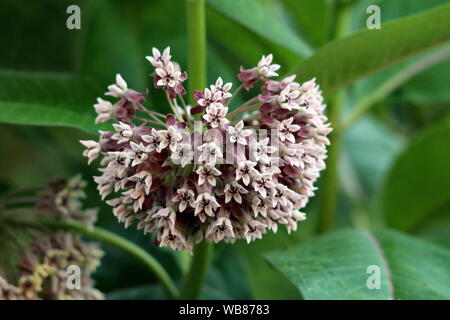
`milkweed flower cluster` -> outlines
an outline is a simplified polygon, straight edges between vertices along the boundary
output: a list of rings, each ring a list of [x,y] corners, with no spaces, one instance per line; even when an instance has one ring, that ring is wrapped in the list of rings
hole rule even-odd
[[[79,236],[73,233],[63,232],[56,232],[54,233],[42,233],[38,234],[18,266],[20,273],[17,284],[13,285],[0,276],[0,300],[98,300],[103,299],[102,293],[94,288],[91,275],[98,265],[103,252],[98,249],[97,244],[87,243],[81,240]],[[68,286],[69,276],[68,270],[69,266],[77,266],[81,270],[79,282],[79,288],[72,288]]]
[[[103,299],[102,293],[94,288],[94,283],[92,279],[92,274],[100,264],[100,260],[103,254],[96,243],[90,243],[83,241],[79,235],[73,232],[34,229],[26,231],[31,240],[24,250],[16,267],[17,271],[12,277],[0,274],[0,300],[98,300]],[[78,176],[68,181],[60,179],[52,182],[37,195],[37,212],[32,211],[33,216],[60,221],[67,221],[90,224],[95,220],[96,211],[91,209],[83,210],[80,205],[79,200],[83,195],[82,188],[84,184]],[[77,287],[71,287],[68,269],[73,265],[80,271],[79,278],[73,281],[77,283]],[[18,239],[9,239],[14,242]]]
[[[74,222],[83,223],[87,228],[92,228],[97,218],[98,208],[83,208],[82,200],[86,197],[84,190],[87,184],[86,182],[82,180],[80,175],[77,175],[70,179],[57,179],[51,182],[44,188],[37,193],[37,209],[36,216],[45,219],[49,219],[57,221]]]
[[[172,59],[169,47],[162,52],[154,48],[153,55],[147,58],[155,69],[153,73],[154,86],[165,91],[173,114],[163,115],[144,107],[145,94],[131,90],[119,75],[107,93],[117,98],[116,102],[108,102],[110,112],[106,118],[97,110],[97,123],[110,119],[115,121],[112,131],[100,131],[99,141],[80,141],[86,148],[83,154],[90,163],[100,156],[100,175],[94,177],[100,194],[113,209],[114,215],[128,227],[137,221],[137,228],[155,234],[155,244],[191,252],[194,243],[202,241],[218,242],[223,241],[231,243],[240,238],[250,242],[261,237],[269,230],[276,232],[280,224],[285,226],[289,232],[297,229],[297,222],[305,219],[305,214],[301,211],[315,191],[314,182],[325,167],[326,147],[329,143],[327,136],[332,131],[324,113],[323,97],[314,79],[303,83],[295,82],[295,75],[278,81],[273,80],[280,66],[272,63],[273,55],[263,56],[258,65],[250,69],[241,68],[238,78],[240,85],[232,94],[232,83],[226,83],[220,77],[209,87],[192,93],[196,103],[192,106],[185,104],[183,96],[187,93],[182,84],[188,77]],[[242,87],[249,91],[259,84],[258,93],[237,108],[230,103]],[[133,112],[116,112],[124,105]]]

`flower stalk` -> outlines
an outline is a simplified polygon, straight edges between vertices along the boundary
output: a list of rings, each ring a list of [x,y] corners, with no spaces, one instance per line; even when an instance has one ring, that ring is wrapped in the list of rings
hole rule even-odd
[[[337,204],[337,198],[339,185],[338,166],[338,162],[341,149],[341,139],[342,141],[340,126],[341,119],[340,119],[342,100],[342,93],[338,92],[331,104],[329,119],[333,127],[333,131],[330,137],[331,143],[329,147],[327,163],[327,170],[324,171],[324,178],[321,209],[320,213],[318,229],[318,233],[324,233],[332,230],[335,223],[335,216]]]
[[[324,233],[330,231],[334,228],[337,205],[337,201],[339,186],[338,164],[340,155],[342,139],[342,121],[341,117],[343,100],[343,93],[338,91],[331,102],[329,119],[334,129],[330,139],[331,143],[329,149],[327,163],[327,169],[324,173],[322,199],[322,205],[320,213],[318,228],[318,233]],[[346,34],[350,13],[350,5],[346,4],[333,3],[334,9],[336,13],[335,30],[335,38],[339,38]]]
[[[209,265],[210,264],[213,252],[213,244],[205,241],[200,243],[194,247],[193,256],[190,267],[184,282],[183,285],[180,297],[180,299],[188,299],[186,300],[198,299],[206,277]]]
[[[188,35],[188,70],[190,75],[189,84],[189,92],[194,92],[194,90],[202,90],[206,85],[206,30],[205,7],[204,0],[186,0],[187,25]],[[180,298],[185,299],[197,299],[201,291],[207,272],[210,263],[213,250],[213,244],[206,242],[202,242],[194,247],[193,253],[193,257],[186,276]],[[190,98],[191,105],[195,101],[192,95]]]
[[[51,229],[72,231],[91,238],[111,245],[127,253],[143,263],[155,276],[162,285],[167,295],[171,299],[178,297],[178,289],[167,272],[157,260],[144,250],[130,241],[104,229],[97,227],[89,228],[79,223],[71,222],[73,223],[47,220],[37,220],[33,222],[37,225],[42,225]]]
[[[205,4],[204,0],[186,0],[187,27],[188,37],[188,59],[189,85],[188,83],[189,92],[193,92],[196,90],[203,90],[206,83],[206,31],[205,8]],[[193,96],[190,96],[190,103],[193,104],[194,100]]]

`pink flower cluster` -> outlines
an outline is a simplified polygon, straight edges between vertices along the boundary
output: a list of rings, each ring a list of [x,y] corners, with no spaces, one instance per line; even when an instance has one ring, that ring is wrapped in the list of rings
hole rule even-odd
[[[147,58],[155,68],[153,75],[155,87],[166,91],[169,105],[174,113],[165,116],[144,107],[144,94],[131,90],[118,74],[116,84],[110,86],[107,94],[120,99],[115,103],[103,102],[109,106],[107,115],[96,106],[98,123],[111,118],[119,123],[113,123],[114,131],[101,132],[99,141],[80,141],[86,148],[83,154],[89,159],[89,163],[101,156],[100,176],[94,177],[103,200],[112,195],[106,202],[113,207],[114,215],[127,227],[137,220],[138,229],[155,233],[155,244],[181,250],[192,251],[193,244],[204,240],[214,242],[232,242],[242,237],[248,242],[258,239],[269,230],[276,232],[280,223],[289,231],[297,229],[297,222],[305,219],[305,214],[300,211],[314,194],[314,183],[325,166],[327,135],[332,131],[324,113],[323,97],[314,80],[303,83],[295,82],[295,75],[279,81],[272,80],[280,66],[272,63],[272,55],[264,56],[256,67],[247,70],[242,68],[238,76],[241,83],[234,93],[230,92],[233,84],[225,82],[219,77],[213,86],[193,93],[196,103],[193,107],[184,103],[186,73],[180,71],[179,65],[171,60],[170,49],[166,48],[163,53],[153,48],[153,56]],[[230,102],[241,88],[249,90],[260,83],[259,94],[236,108]]]

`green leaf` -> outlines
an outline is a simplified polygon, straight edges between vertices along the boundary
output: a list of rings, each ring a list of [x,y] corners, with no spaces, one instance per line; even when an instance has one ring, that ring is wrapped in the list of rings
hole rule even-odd
[[[368,194],[373,194],[379,186],[386,171],[390,166],[394,158],[401,150],[404,145],[404,139],[399,135],[389,131],[387,127],[384,126],[372,118],[368,117],[363,119],[344,134],[344,150],[349,156],[351,163],[351,167],[356,170],[358,177]]]
[[[450,226],[450,203],[443,207],[445,208],[440,209],[422,225],[417,229],[419,230],[414,230],[414,235],[432,242],[434,242],[450,249],[450,238],[449,234]]]
[[[74,1],[66,0],[55,1],[51,0],[40,0],[26,3],[22,1],[0,1],[0,18],[3,27],[0,31],[0,39],[3,44],[0,53],[0,69],[30,70],[34,71],[43,70],[58,72],[72,72],[76,70],[80,53],[78,45],[88,24],[87,16],[85,9],[94,1],[82,0],[75,1],[82,10],[82,30],[69,30],[66,26],[67,15],[66,10]]]
[[[144,89],[149,80],[147,71],[148,64],[145,58],[146,53],[150,52],[151,48],[154,44],[150,42],[143,42],[139,34],[140,29],[135,26],[138,24],[137,18],[144,14],[145,10],[140,10],[138,15],[138,4],[136,0],[132,0],[124,2],[112,1],[90,1],[91,5],[82,8],[83,16],[90,16],[89,25],[85,20],[86,27],[82,29],[85,33],[82,49],[83,53],[81,67],[81,71],[86,75],[95,79],[102,87],[102,91],[109,84],[114,82],[115,73],[119,73],[123,76],[129,87],[139,91]],[[104,92],[101,91],[96,94],[99,96]]]
[[[423,222],[427,215],[450,201],[450,173],[449,169],[450,157],[450,124],[448,123],[438,124],[426,130],[413,139],[404,151],[399,155],[386,177],[381,196],[381,207],[387,224],[401,230],[410,230],[415,226]]]
[[[290,13],[299,31],[307,40],[316,46],[320,46],[326,42],[327,30],[327,22],[331,21],[331,17],[329,15],[331,10],[329,10],[332,6],[330,1],[322,0],[283,0],[283,2]]]
[[[249,271],[246,267],[244,260],[238,253],[235,247],[230,245],[219,245],[215,247],[214,261],[212,266],[210,269],[206,282],[206,288],[203,293],[203,296],[210,299],[226,299],[247,300],[252,298],[251,290],[249,280]]]
[[[444,299],[448,300],[450,297],[450,275],[448,271],[450,267],[450,251],[437,245],[402,234],[397,232],[384,230],[374,232],[374,236],[379,242],[379,246],[384,254],[389,269],[391,273],[395,299],[407,300],[418,299],[422,300],[433,299]]]
[[[450,276],[448,272],[450,265],[450,251],[433,244],[407,236],[397,232],[382,230],[371,233],[365,231],[349,230],[344,230],[325,235],[307,242],[301,245],[271,253],[266,255],[267,259],[289,279],[298,289],[305,299],[448,299],[450,295],[448,288],[450,284]],[[369,289],[367,285],[375,275],[374,271],[370,271],[370,266],[377,266],[380,271],[380,289]]]
[[[380,7],[382,24],[384,23],[410,15],[419,13],[448,3],[448,0],[404,0],[400,1],[382,0],[359,0],[355,2],[352,14],[352,18],[350,22],[350,29],[355,30],[366,28],[366,25],[369,15],[366,10],[371,5],[376,5]]]
[[[448,94],[450,90],[448,78],[450,63],[441,61],[448,60],[450,53],[449,46],[445,45],[415,56],[366,78],[356,83],[352,91],[356,101],[353,113],[344,126],[347,126],[371,109],[377,102],[382,100],[392,92],[400,87],[403,99],[415,103],[436,103],[448,101]],[[353,9],[350,29],[355,30],[366,28],[366,22],[368,15],[365,9],[370,5],[379,5],[382,13],[382,19],[383,23],[433,8],[448,2],[444,0],[406,0],[402,1],[362,0],[357,3]],[[425,107],[429,110],[429,105]]]
[[[404,18],[382,25],[381,29],[369,30],[364,30],[344,38],[336,40],[326,45],[309,58],[302,62],[294,71],[300,75],[301,79],[306,80],[315,77],[325,93],[330,93],[347,86],[360,79],[422,52],[450,41],[450,21],[448,17],[450,13],[450,5],[445,5],[429,11]]]
[[[282,10],[275,1],[267,0],[207,0],[208,5],[231,19],[236,21],[257,34],[272,41],[273,42],[291,50],[299,55],[303,57],[309,56],[312,52],[310,46],[286,23],[286,19]]]
[[[244,242],[238,242],[236,245],[241,255],[245,260],[250,271],[249,274],[252,291],[254,299],[299,299],[300,296],[295,287],[280,274],[272,271],[272,268],[264,261],[263,254],[283,247],[295,243],[296,238],[296,234],[288,235],[285,230],[279,230],[277,234],[269,233],[265,235],[262,239],[248,244]],[[303,235],[304,231],[301,225],[297,233]]]
[[[2,153],[7,156],[0,157],[0,166],[9,170],[0,170],[0,178],[2,182],[7,184],[11,188],[18,188],[26,186],[42,185],[53,177],[68,177],[75,175],[74,162],[72,157],[68,157],[60,145],[53,139],[44,132],[43,127],[19,126],[1,124],[0,127],[0,146]],[[71,135],[72,131],[80,132],[82,131],[71,129],[67,129],[57,132],[61,137],[73,137],[75,142],[79,145],[78,141]],[[79,146],[77,146],[77,157],[79,157],[80,151]]]
[[[90,80],[76,76],[63,74],[49,73],[38,73],[7,71],[0,71],[0,85],[2,89],[0,93],[0,122],[31,125],[45,125],[74,127],[90,133],[96,133],[102,126],[95,126],[95,112],[92,106],[95,102],[95,97],[102,93]]]
[[[391,67],[383,71],[366,78],[355,85],[353,94],[358,103],[354,103],[352,114],[348,118],[343,125],[344,130],[349,127],[372,108],[380,101],[413,78],[417,75],[431,67],[438,65],[443,61],[447,60],[450,56],[450,45],[444,45],[444,46],[434,49]],[[433,80],[429,80],[429,83],[438,81],[438,85],[432,85],[429,87],[437,89],[435,92],[438,96],[440,91],[445,92],[444,88],[449,86],[447,83],[440,84],[441,78],[433,78]],[[441,99],[447,95],[446,92],[436,99]],[[414,96],[416,91],[412,91]]]
[[[429,106],[431,104],[450,103],[450,61],[449,59],[431,68],[420,74],[403,86],[404,96],[406,100],[416,104],[421,104]]]

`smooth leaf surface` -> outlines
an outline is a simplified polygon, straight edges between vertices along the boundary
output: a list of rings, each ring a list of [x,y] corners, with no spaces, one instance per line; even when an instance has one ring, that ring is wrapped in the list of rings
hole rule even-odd
[[[33,73],[9,71],[0,71],[0,110],[0,122],[4,122],[18,124],[63,126],[74,127],[94,134],[100,127],[94,125],[95,113],[92,106],[98,93],[102,92],[90,81],[84,78],[70,75],[60,74]]]
[[[88,24],[87,8],[94,1],[84,0],[77,0],[76,4],[83,8],[83,28],[74,32],[66,27],[66,8],[75,2],[70,0],[61,0],[57,1],[49,0],[27,1],[0,1],[0,19],[2,23],[0,34],[2,45],[0,52],[0,68],[26,71],[39,71],[44,70],[56,72],[72,72],[76,70],[80,54],[79,45]]]
[[[437,65],[422,73],[404,85],[403,88],[405,99],[413,103],[429,106],[431,104],[450,103],[450,59],[449,59]]]
[[[289,49],[303,57],[309,56],[312,52],[310,46],[287,24],[282,16],[283,12],[273,1],[261,0],[208,0],[207,4],[218,11],[261,36],[268,39],[273,42]]]
[[[384,255],[391,273],[395,299],[406,300],[450,299],[450,275],[448,271],[450,267],[450,251],[446,248],[393,231],[383,230],[374,232],[374,236],[378,241],[381,249]]]
[[[295,52],[280,45],[275,44],[266,38],[257,35],[252,31],[235,22],[211,7],[207,7],[206,15],[207,21],[207,35],[209,47],[216,46],[220,53],[231,66],[235,73],[239,71],[239,65],[249,67],[256,64],[263,54],[271,53],[275,54],[275,62],[282,65],[292,65],[298,63],[299,57]],[[208,64],[208,69],[214,66]],[[210,51],[208,47],[208,56]],[[233,78],[236,79],[236,73]]]
[[[261,240],[253,242],[250,245],[243,241],[238,242],[236,245],[241,255],[245,260],[247,265],[253,296],[256,299],[283,299],[288,300],[301,298],[295,287],[284,277],[280,274],[276,272],[265,262],[263,255],[268,252],[282,248],[286,246],[292,245],[297,242],[302,238],[306,237],[305,225],[299,227],[298,231],[290,235],[284,230],[279,230],[277,234],[269,233],[265,235]],[[311,228],[311,219],[306,221]]]
[[[302,81],[316,77],[324,93],[330,93],[347,86],[360,79],[422,52],[450,41],[450,21],[448,17],[450,13],[450,5],[445,5],[434,9],[384,24],[381,29],[365,30],[327,44],[312,56],[301,63],[294,71],[299,74]]]
[[[114,77],[116,73],[120,73],[127,82],[129,88],[142,91],[145,87],[148,73],[146,68],[147,64],[145,59],[145,55],[150,52],[153,43],[149,42],[148,46],[144,48],[139,41],[139,37],[136,18],[136,13],[139,9],[139,4],[136,0],[123,2],[111,1],[100,1],[91,1],[92,5],[88,7],[83,7],[83,16],[90,16],[89,26],[84,29],[85,34],[83,43],[81,44],[83,52],[81,66],[82,72],[90,77],[94,78],[104,90],[106,86],[114,81]],[[103,91],[98,91],[97,96],[103,95]],[[140,12],[143,16],[145,12],[143,7]]]
[[[414,234],[422,238],[436,243],[446,247],[450,250],[450,236],[449,232],[450,228],[450,203],[442,208],[438,209],[435,215],[431,217],[422,225],[417,229],[419,230],[414,230]]]
[[[450,72],[448,45],[443,46],[413,57],[357,82],[353,89],[355,97],[358,102],[357,106],[368,104],[372,105],[385,97],[392,91],[401,87],[401,92],[405,100],[415,103],[429,104],[441,103],[449,100],[450,84],[449,76]],[[375,0],[361,0],[356,3],[352,11],[352,18],[350,22],[350,31],[365,29],[368,16],[365,9],[370,5],[378,5],[381,11],[382,25],[387,22],[434,8],[447,3],[447,0],[407,0],[401,1]],[[427,110],[432,106],[426,105]]]
[[[282,272],[298,289],[305,299],[448,299],[450,295],[448,288],[450,284],[450,278],[448,271],[450,264],[450,252],[436,245],[401,234],[393,231],[381,230],[370,233],[365,231],[349,230],[344,230],[328,234],[309,241],[301,245],[271,253],[266,256],[270,263]],[[376,266],[380,271],[380,289],[369,289],[367,285],[369,277],[374,275],[374,271],[370,271],[369,266]]]
[[[385,178],[381,199],[381,206],[387,225],[402,230],[409,230],[424,220],[427,215],[450,201],[450,173],[449,169],[450,157],[450,124],[446,122],[432,127],[415,137],[407,147],[398,157]]]
[[[281,0],[284,4],[289,12],[297,27],[297,31],[310,42],[317,47],[321,46],[326,40],[328,23],[326,18],[329,18],[330,10],[332,3],[325,0]]]
[[[367,275],[366,270],[369,265],[383,266],[383,262],[370,235],[361,232],[351,231],[342,231],[311,240],[299,246],[293,247],[266,255],[270,263],[282,272],[300,291],[304,299],[388,299],[390,295],[390,283],[386,272],[381,273],[381,290],[369,290],[366,285]]]
[[[367,13],[367,8],[371,5],[376,5],[380,7],[381,15],[381,22],[382,24],[393,20],[401,18],[421,12],[432,9],[439,6],[447,4],[448,0],[403,0],[399,1],[385,0],[360,0],[354,1],[354,5],[352,14],[352,18],[350,22],[350,27],[352,30],[365,29],[367,26],[367,19],[371,14]]]

